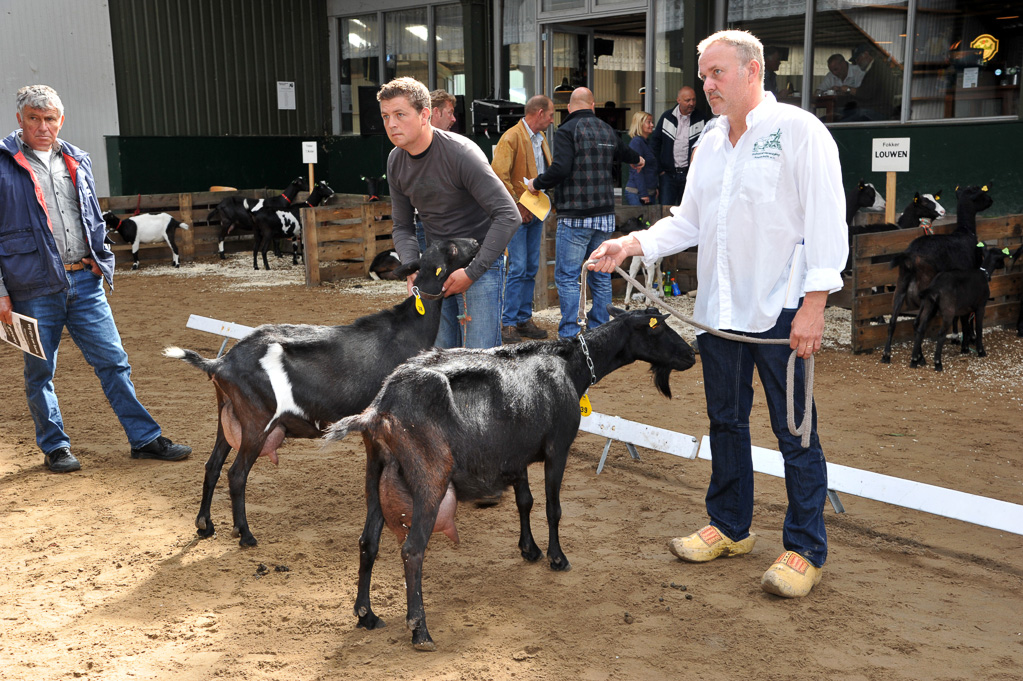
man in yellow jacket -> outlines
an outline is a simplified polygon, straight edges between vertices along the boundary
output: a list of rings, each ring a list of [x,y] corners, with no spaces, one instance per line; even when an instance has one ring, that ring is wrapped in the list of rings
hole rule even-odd
[[[545,95],[536,95],[527,101],[522,120],[502,135],[495,149],[492,167],[516,202],[522,223],[508,244],[508,269],[502,318],[502,339],[504,343],[517,342],[524,338],[540,339],[547,338],[548,332],[537,327],[532,320],[532,307],[535,278],[538,269],[543,231],[543,222],[518,201],[525,191],[524,179],[534,179],[551,164],[551,153],[543,131],[551,124],[554,112],[553,102]]]

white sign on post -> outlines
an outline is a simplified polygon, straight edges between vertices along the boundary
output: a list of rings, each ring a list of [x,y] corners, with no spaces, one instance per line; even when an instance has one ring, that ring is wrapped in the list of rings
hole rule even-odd
[[[908,172],[910,161],[910,138],[874,138],[872,148],[872,172]]]
[[[317,144],[314,140],[310,142],[302,142],[302,162],[306,164],[317,164]]]

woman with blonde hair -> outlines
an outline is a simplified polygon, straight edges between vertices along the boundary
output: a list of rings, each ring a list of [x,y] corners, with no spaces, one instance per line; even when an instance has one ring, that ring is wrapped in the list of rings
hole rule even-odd
[[[655,203],[658,191],[658,166],[656,156],[648,143],[649,137],[655,127],[651,114],[641,111],[634,114],[628,133],[632,136],[629,146],[643,157],[645,163],[642,169],[638,171],[630,167],[627,184],[623,196],[623,204],[637,206]]]

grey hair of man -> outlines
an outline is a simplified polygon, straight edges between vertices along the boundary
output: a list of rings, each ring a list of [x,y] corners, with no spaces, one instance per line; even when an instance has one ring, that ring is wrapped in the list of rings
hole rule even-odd
[[[418,112],[431,108],[431,97],[430,92],[424,84],[412,77],[399,77],[383,85],[377,94],[378,102],[387,101],[399,97],[405,97],[409,104]]]
[[[528,116],[542,110],[546,111],[553,108],[553,103],[551,99],[544,95],[540,94],[541,95],[535,95],[528,100],[524,106],[524,114]]]
[[[28,107],[45,110],[56,109],[60,116],[64,116],[64,108],[58,93],[50,86],[38,84],[21,87],[16,94],[16,111],[20,114]]]
[[[712,34],[697,45],[698,55],[702,55],[711,45],[720,42],[731,46],[735,48],[741,66],[745,67],[754,61],[759,62],[761,83],[763,82],[764,70],[764,48],[759,39],[749,32],[740,30],[725,30]]]

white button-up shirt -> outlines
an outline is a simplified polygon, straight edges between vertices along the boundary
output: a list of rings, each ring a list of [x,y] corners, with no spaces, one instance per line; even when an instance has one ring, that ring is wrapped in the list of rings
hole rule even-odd
[[[543,138],[542,131],[533,132],[523,117],[522,124],[530,138],[533,150],[534,158],[538,175],[546,171],[546,165],[542,147]]]
[[[837,147],[829,131],[815,116],[796,107],[777,103],[771,94],[746,116],[747,129],[733,149],[729,139],[729,121],[723,116],[709,124],[693,160],[681,205],[647,230],[635,233],[648,262],[698,245],[698,293],[693,314],[696,320],[715,329],[763,333],[774,326],[783,307],[791,307],[803,292],[842,289],[841,273],[848,255],[848,239],[844,213],[845,202]]]

